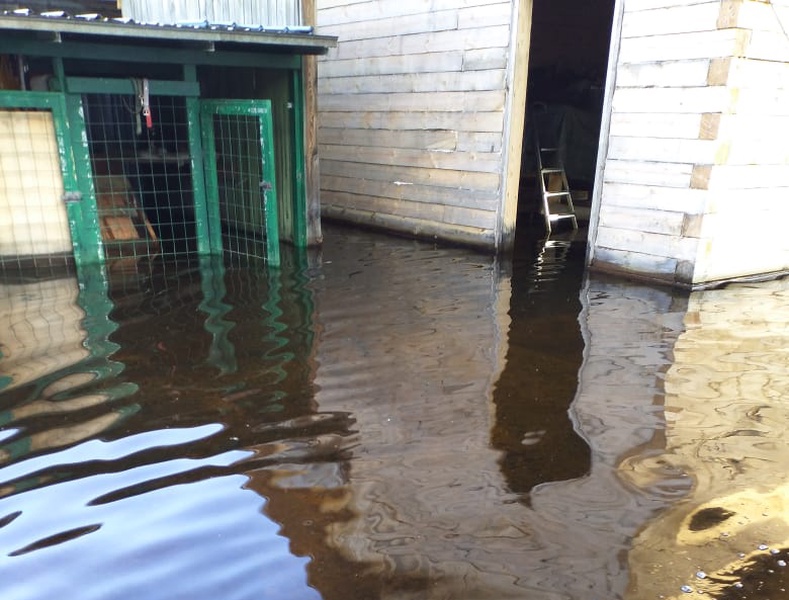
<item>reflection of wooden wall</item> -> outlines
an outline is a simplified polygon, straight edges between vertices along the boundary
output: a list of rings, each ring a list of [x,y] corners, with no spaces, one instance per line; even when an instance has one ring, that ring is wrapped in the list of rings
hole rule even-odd
[[[673,349],[673,363],[665,374],[666,452],[653,458],[654,470],[627,468],[628,472],[639,474],[642,483],[654,481],[657,473],[664,473],[670,486],[684,479],[689,489],[682,499],[647,525],[635,539],[629,558],[637,598],[680,598],[680,585],[690,585],[696,590],[712,591],[718,583],[756,557],[765,557],[769,566],[781,572],[775,561],[780,558],[758,548],[761,543],[773,549],[789,549],[789,436],[789,403],[786,396],[789,389],[789,280],[779,280],[691,294],[684,328]],[[709,581],[693,577],[698,566],[709,574]],[[767,576],[765,590],[779,576]],[[660,577],[655,577],[654,565],[661,564]],[[718,592],[696,597],[719,598]]]
[[[0,111],[0,223],[0,256],[26,256],[70,253],[72,247],[65,206],[62,199],[63,187],[62,176],[51,113],[43,111],[7,111]]]
[[[0,389],[9,390],[76,363],[88,356],[88,351],[84,348],[85,333],[81,326],[84,314],[77,303],[79,290],[75,278],[41,281],[28,284],[5,284],[0,286]],[[3,388],[5,378],[11,378]]]

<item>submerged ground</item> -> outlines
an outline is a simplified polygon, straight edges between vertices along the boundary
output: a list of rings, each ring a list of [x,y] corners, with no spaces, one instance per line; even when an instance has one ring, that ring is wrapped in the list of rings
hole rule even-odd
[[[584,244],[559,235],[547,243],[524,241],[512,261],[368,233],[330,227],[321,254],[285,253],[283,269],[205,261],[158,264],[149,270],[25,275],[5,273],[0,292],[0,574],[3,600],[249,599],[541,599],[754,598],[786,598],[789,503],[787,428],[789,393],[789,281],[782,280],[690,294],[583,274]]]

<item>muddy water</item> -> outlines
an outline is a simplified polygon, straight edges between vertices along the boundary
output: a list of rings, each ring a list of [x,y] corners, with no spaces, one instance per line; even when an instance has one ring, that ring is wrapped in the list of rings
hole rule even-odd
[[[270,273],[256,264],[166,264],[147,272],[111,271],[29,278],[7,277],[0,287],[0,574],[3,599],[362,599],[459,598],[588,599],[681,597],[786,598],[784,567],[789,539],[786,430],[789,383],[789,282],[779,281],[690,294],[583,275],[583,243],[524,244],[513,262],[500,262],[471,252],[331,228],[321,255],[285,254],[283,269]]]

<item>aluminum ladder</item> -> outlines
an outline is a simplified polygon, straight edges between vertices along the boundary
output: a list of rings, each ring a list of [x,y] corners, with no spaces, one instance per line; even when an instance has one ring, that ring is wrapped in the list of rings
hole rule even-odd
[[[539,132],[540,124],[538,114],[541,110],[533,110],[532,114],[533,122],[533,135],[537,160],[538,174],[542,203],[542,209],[548,234],[552,233],[552,223],[570,219],[573,229],[578,229],[578,224],[571,193],[558,146],[543,146]],[[545,108],[541,107],[543,113]]]

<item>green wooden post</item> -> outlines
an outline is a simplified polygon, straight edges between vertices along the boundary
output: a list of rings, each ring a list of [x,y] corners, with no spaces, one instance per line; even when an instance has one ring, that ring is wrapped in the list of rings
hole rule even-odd
[[[221,224],[221,218],[219,202],[219,193],[218,178],[216,170],[216,161],[217,161],[213,120],[213,110],[205,105],[205,102],[201,102],[200,116],[196,123],[201,125],[204,164],[211,166],[203,171],[205,184],[204,195],[205,211],[210,239],[210,247],[220,253],[222,252]],[[190,132],[192,128],[190,116]],[[193,153],[193,159],[198,158]]]
[[[83,254],[86,262],[94,262],[103,263],[105,259],[101,234],[101,227],[99,222],[95,189],[84,113],[81,96],[65,94],[65,105],[70,142],[76,168],[77,183],[78,189],[81,195],[79,220],[76,225],[83,245]]]
[[[293,109],[292,119],[293,153],[294,176],[293,181],[293,225],[292,239],[295,246],[300,247],[307,247],[307,193],[306,189],[304,120],[305,116],[304,106],[303,71],[299,69],[291,70]]]
[[[52,59],[53,65],[53,69],[56,87],[54,89],[60,92],[65,92],[66,78],[63,60],[61,57],[55,57]]]
[[[274,163],[275,159],[270,105],[262,110],[263,114],[258,114],[259,130],[260,141],[264,165],[263,172],[264,179],[270,176],[269,186],[263,186],[263,199],[266,228],[267,261],[272,266],[280,266],[279,229],[278,206],[277,200]],[[267,119],[262,118],[264,114],[268,115]]]
[[[203,147],[200,133],[201,129],[200,104],[198,99],[193,97],[185,98],[188,127],[188,136],[191,170],[192,186],[196,225],[196,231],[198,254],[204,255],[213,254],[221,254],[222,250],[217,196],[215,192],[209,196],[212,200],[210,209],[206,192],[203,153]],[[216,208],[215,214],[209,211]]]

